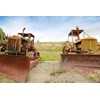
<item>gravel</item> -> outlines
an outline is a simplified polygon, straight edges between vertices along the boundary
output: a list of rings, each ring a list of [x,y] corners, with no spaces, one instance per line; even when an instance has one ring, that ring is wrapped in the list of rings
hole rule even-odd
[[[34,68],[30,71],[28,79],[28,81],[26,82],[31,83],[85,83],[89,82],[89,80],[85,78],[84,73],[83,73],[76,71],[75,71],[72,69],[68,70],[70,69],[66,69],[66,71],[61,70],[64,68],[61,68],[60,63],[59,61],[44,61],[46,62],[41,62]]]
[[[81,68],[76,68],[66,67],[66,70],[65,68],[60,66],[60,61],[43,61],[45,62],[40,62],[36,67],[31,69],[29,73],[27,83],[91,83],[89,82],[93,83],[91,82],[95,83],[94,82],[98,83],[99,82],[100,84],[100,70],[93,70]],[[0,83],[15,83],[15,81],[11,80],[6,77],[2,76],[0,76]]]

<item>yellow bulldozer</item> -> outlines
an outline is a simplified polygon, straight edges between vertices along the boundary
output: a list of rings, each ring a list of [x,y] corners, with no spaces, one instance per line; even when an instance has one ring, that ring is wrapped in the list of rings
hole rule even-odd
[[[76,67],[74,66],[79,67],[83,67],[96,68],[100,68],[100,54],[98,52],[97,46],[98,47],[97,39],[93,37],[90,37],[83,29],[79,29],[77,26],[76,29],[71,30],[69,34],[68,35],[68,41],[66,41],[63,45],[62,53],[63,51],[62,55],[61,53],[62,64],[64,67],[67,66]],[[80,39],[80,34],[82,34],[82,32],[84,37]],[[69,41],[69,37],[71,37],[71,41]]]
[[[16,81],[17,82],[25,82],[27,79],[28,74],[30,69],[38,64],[40,58],[40,54],[37,50],[34,45],[34,35],[31,33],[24,33],[25,29],[25,27],[22,32],[23,33],[18,33],[18,36],[6,36],[5,44],[1,44],[0,47],[0,74],[3,75],[4,75]]]

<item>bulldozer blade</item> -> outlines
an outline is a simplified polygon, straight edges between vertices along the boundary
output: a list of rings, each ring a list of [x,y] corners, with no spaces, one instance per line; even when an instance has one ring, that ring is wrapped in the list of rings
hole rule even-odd
[[[30,60],[30,70],[34,67],[39,63],[40,58],[38,58],[34,60]]]
[[[26,79],[29,72],[29,68],[30,62],[29,58],[25,56],[21,56],[7,55],[0,55],[0,74],[3,75],[7,76],[7,77],[16,81],[17,82],[25,82]]]
[[[98,54],[61,54],[61,58],[62,60],[61,65],[64,67],[80,67],[93,68],[100,68],[100,55]]]

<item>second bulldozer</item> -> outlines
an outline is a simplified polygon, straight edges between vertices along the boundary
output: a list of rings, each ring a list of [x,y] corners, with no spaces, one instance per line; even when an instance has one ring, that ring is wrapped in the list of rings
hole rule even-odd
[[[83,29],[79,29],[77,26],[76,29],[70,31],[70,33],[68,35],[68,41],[66,41],[63,45],[62,53],[63,52],[61,55],[62,62],[62,66],[67,67],[67,66],[70,67],[83,67],[96,68],[100,68],[100,55],[97,50],[97,44],[98,46],[97,39],[92,37],[91,37],[87,34],[85,33]],[[81,40],[80,38],[80,34],[83,33],[84,37]],[[70,37],[71,37],[71,41],[72,40],[70,43],[69,38]],[[86,38],[85,36],[86,34],[87,36]]]

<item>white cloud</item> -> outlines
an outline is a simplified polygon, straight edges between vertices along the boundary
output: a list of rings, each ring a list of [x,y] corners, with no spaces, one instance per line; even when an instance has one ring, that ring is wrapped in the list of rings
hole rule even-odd
[[[5,32],[6,34],[11,35],[9,34],[14,35],[15,33],[15,35],[19,32],[21,32],[24,27],[27,27],[27,30],[30,28],[28,19],[24,19],[24,17],[19,17],[21,18],[15,17],[11,18],[8,18],[5,23],[1,25],[1,26]]]
[[[88,33],[90,36],[92,36],[98,39],[98,41],[100,41],[100,37],[99,34],[100,34],[99,32],[100,32],[100,23],[98,21],[94,23],[92,22],[92,23],[91,22],[93,20],[94,21],[95,20],[94,17],[90,17],[90,18],[89,17],[74,17],[69,20],[66,20],[64,16],[64,19],[62,18],[62,21],[61,20],[60,21],[57,18],[55,18],[56,19],[56,21],[59,21],[57,24],[52,24],[49,22],[49,23],[43,24],[43,21],[44,21],[44,23],[45,23],[45,21],[48,21],[48,19],[43,20],[44,19],[43,17],[42,18],[40,17],[40,19],[33,21],[32,20],[31,21],[29,17],[8,17],[6,20],[5,23],[2,23],[0,25],[2,27],[6,34],[8,34],[8,35],[17,35],[18,32],[22,32],[22,30],[24,27],[26,27],[26,29],[25,32],[30,32],[34,34],[36,38],[35,39],[36,42],[38,40],[42,42],[42,41],[66,41],[67,40],[67,36],[69,32],[71,29],[75,28],[76,26],[78,26],[86,31],[86,33]],[[41,19],[43,20],[42,22],[42,24],[40,23],[41,22]],[[55,22],[53,22],[54,20],[52,20],[53,23],[55,23]],[[49,26],[49,23],[51,24],[51,25]],[[45,25],[47,24],[48,26]],[[59,19],[61,18],[59,17]],[[43,27],[42,25],[44,25]],[[52,25],[54,25],[53,27]],[[67,18],[67,17],[66,17]],[[65,22],[64,22],[65,21]],[[38,27],[39,26],[39,27]]]

